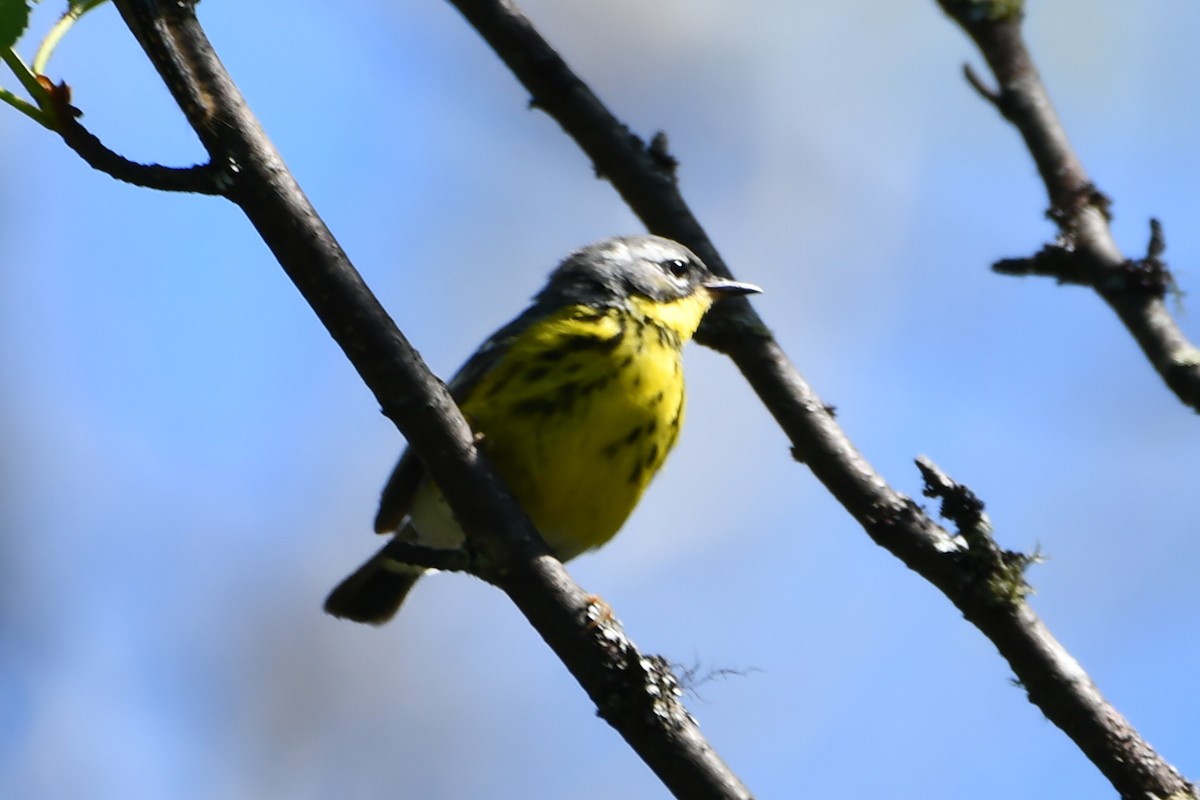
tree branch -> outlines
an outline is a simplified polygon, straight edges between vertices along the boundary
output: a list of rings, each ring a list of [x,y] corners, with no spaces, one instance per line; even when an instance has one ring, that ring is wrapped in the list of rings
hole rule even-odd
[[[1109,225],[1109,200],[1094,186],[1069,141],[1026,46],[1021,32],[1021,3],[1008,0],[985,2],[965,0],[939,0],[939,4],[978,45],[999,86],[991,90],[968,68],[967,79],[1021,134],[1041,176],[1050,201],[1049,217],[1060,227],[1060,241],[1046,250],[1054,249],[1053,258],[1035,257],[1027,269],[1021,267],[1025,259],[1005,259],[993,267],[1002,274],[1046,274],[1063,282],[1089,285],[1114,310],[1169,388],[1187,405],[1200,412],[1200,350],[1186,338],[1167,309],[1163,296],[1175,285],[1161,258],[1161,249],[1153,255],[1159,279],[1148,285],[1143,279],[1145,262],[1124,258],[1113,239]]]
[[[80,111],[70,104],[70,89],[64,82],[56,85],[39,75],[39,80],[48,93],[53,129],[60,134],[66,144],[90,166],[118,180],[139,186],[163,191],[186,192],[214,195],[221,194],[225,185],[220,171],[211,162],[182,168],[171,167],[155,164],[143,164],[129,160],[104,145],[102,141],[78,122]]]
[[[1193,787],[1155,753],[1102,697],[1082,669],[1050,633],[1024,599],[1024,591],[995,592],[995,585],[1014,587],[1011,563],[995,558],[991,567],[980,571],[974,557],[966,558],[967,544],[938,526],[910,499],[892,489],[857,450],[795,368],[748,302],[725,302],[708,315],[696,340],[730,355],[789,438],[795,454],[877,542],[940,589],[998,648],[1037,707],[1078,745],[1125,797],[1192,795]],[[732,275],[679,193],[664,137],[656,135],[650,148],[614,116],[533,27],[510,0],[449,0],[483,37],[532,95],[532,105],[551,115],[576,142],[652,232],[678,239],[696,251],[715,272]]]
[[[595,599],[583,592],[550,554],[529,521],[477,449],[471,431],[443,385],[431,373],[356,272],[287,169],[217,57],[195,17],[192,1],[115,0],[118,10],[154,64],[215,163],[228,165],[225,195],[240,206],[392,420],[418,452],[462,524],[471,547],[482,554],[480,576],[504,589],[585,689],[600,711],[677,796],[691,798],[747,798],[751,796],[713,751],[679,701],[672,679],[660,660],[639,654],[609,614],[595,615]]]

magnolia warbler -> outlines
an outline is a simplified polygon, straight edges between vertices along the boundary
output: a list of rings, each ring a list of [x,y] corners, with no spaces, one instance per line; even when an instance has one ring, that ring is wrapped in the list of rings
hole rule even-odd
[[[754,285],[716,278],[689,248],[656,235],[607,239],[573,252],[554,270],[531,307],[484,342],[448,385],[490,460],[555,555],[564,561],[607,542],[621,527],[678,437],[686,402],[680,352],[716,298],[760,292]],[[410,449],[403,454],[384,489],[374,528],[427,547],[460,548],[465,538],[440,491],[427,476],[419,458]],[[396,561],[381,551],[336,587],[325,602],[325,611],[337,616],[378,625],[392,617],[424,569]]]

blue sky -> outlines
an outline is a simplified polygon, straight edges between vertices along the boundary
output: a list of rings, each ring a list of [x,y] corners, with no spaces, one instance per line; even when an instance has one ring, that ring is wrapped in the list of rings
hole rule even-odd
[[[0,437],[0,796],[31,798],[663,797],[665,791],[593,711],[582,692],[499,592],[460,575],[425,580],[394,624],[376,631],[321,614],[324,592],[377,545],[369,532],[376,496],[403,442],[237,210],[219,199],[150,193],[94,173],[38,126],[0,112]],[[924,453],[985,499],[1001,544],[1049,556],[1031,572],[1036,610],[1143,735],[1188,776],[1200,776],[1196,559],[1197,419],[1166,391],[1111,313],[1086,290],[992,275],[993,260],[1032,253],[1053,236],[1036,172],[1016,135],[961,79],[961,64],[982,61],[934,3],[558,3],[540,0],[522,6],[612,109],[642,136],[667,130],[686,196],[738,276],[768,290],[754,304],[860,448],[898,490],[920,496],[913,458]],[[1101,776],[1022,696],[995,650],[939,595],[872,543],[789,454],[784,438],[725,359],[694,346],[686,358],[692,399],[681,444],[620,537],[569,566],[584,587],[608,599],[638,645],[685,665],[744,672],[699,686],[690,704],[711,741],[758,796],[1111,796]],[[559,257],[585,242],[642,228],[448,4],[363,2],[348,14],[325,2],[201,3],[207,32],[284,157],[361,272],[434,369],[447,376],[485,335],[519,311]],[[1200,10],[1186,2],[1101,2],[1031,4],[1027,30],[1039,66],[1085,166],[1115,202],[1114,234],[1127,255],[1144,254],[1150,215],[1165,223],[1168,259],[1185,291],[1197,285],[1200,131],[1192,90]],[[180,165],[202,152],[113,8],[102,8],[69,35],[50,71],[71,84],[88,127],[129,158]],[[1181,324],[1200,339],[1187,297]]]

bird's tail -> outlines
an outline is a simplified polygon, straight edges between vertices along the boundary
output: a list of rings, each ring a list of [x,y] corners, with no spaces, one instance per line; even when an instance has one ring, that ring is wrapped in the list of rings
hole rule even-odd
[[[426,570],[421,567],[406,565],[387,557],[383,548],[334,588],[325,601],[324,610],[333,616],[358,622],[379,625],[385,623],[396,614],[408,593]]]

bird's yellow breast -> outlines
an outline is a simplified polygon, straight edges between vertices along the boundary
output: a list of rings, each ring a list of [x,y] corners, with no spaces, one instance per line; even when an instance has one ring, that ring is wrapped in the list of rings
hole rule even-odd
[[[711,302],[705,292],[669,304],[637,299],[621,309],[567,308],[534,325],[510,345],[507,352],[470,393],[461,407],[474,428],[482,434],[482,446],[549,545],[565,560],[607,541],[621,527],[675,442],[683,420],[685,399],[681,352]]]

